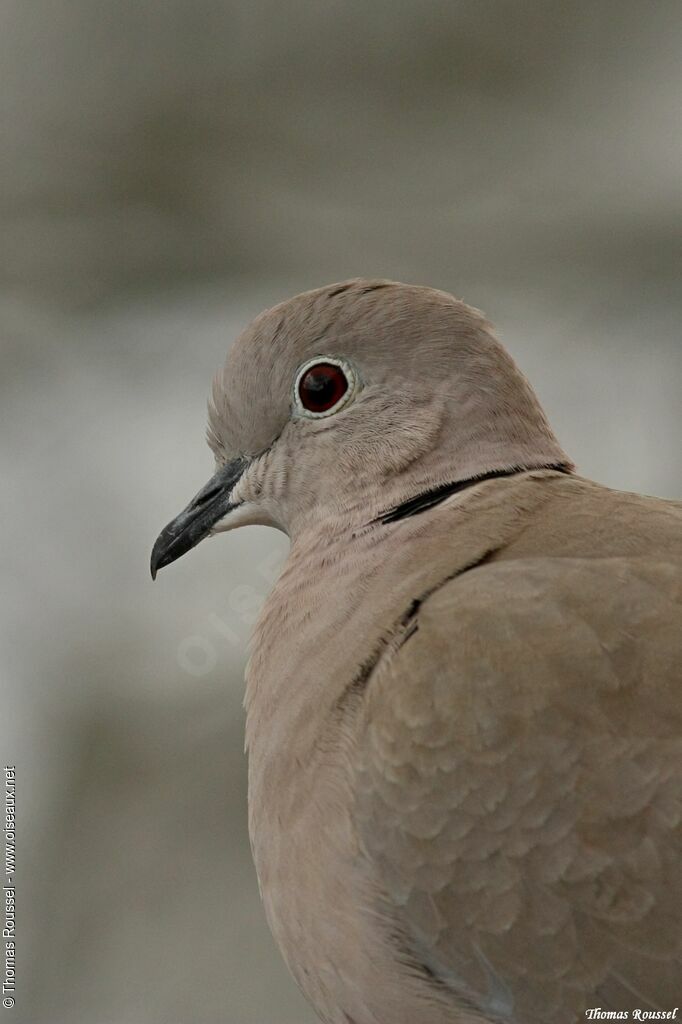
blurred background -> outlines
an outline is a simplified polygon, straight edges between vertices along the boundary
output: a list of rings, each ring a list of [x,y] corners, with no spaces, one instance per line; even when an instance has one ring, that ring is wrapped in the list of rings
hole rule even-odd
[[[376,0],[272,0],[0,0],[0,459],[3,493],[1,622],[2,756],[18,773],[18,991],[7,1021],[49,1024],[311,1024],[313,1017],[286,972],[264,923],[248,847],[243,746],[242,675],[251,623],[286,551],[286,538],[265,529],[242,530],[206,544],[150,584],[147,559],[156,534],[206,480],[213,465],[203,439],[208,383],[234,337],[255,313],[295,292],[350,276],[373,275],[441,286],[485,310],[538,391],[562,442],[586,475],[617,487],[682,498],[680,291],[682,8],[678,1]]]

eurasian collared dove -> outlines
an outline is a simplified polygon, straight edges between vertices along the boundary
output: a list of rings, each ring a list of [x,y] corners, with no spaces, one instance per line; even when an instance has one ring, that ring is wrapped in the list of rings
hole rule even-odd
[[[333,1024],[572,1024],[590,1009],[672,1011],[682,998],[682,505],[608,489],[575,475],[530,387],[478,312],[440,291],[382,281],[355,280],[302,294],[260,315],[233,346],[213,389],[208,437],[219,466],[213,479],[160,535],[151,558],[153,574],[210,533],[249,523],[272,524],[290,535],[291,552],[256,627],[246,686],[250,835],[267,918],[292,973],[323,1021]]]

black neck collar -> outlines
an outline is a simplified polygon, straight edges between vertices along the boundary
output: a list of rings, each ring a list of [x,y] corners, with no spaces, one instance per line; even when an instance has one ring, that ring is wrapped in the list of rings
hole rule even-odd
[[[568,473],[569,471],[564,464],[553,464],[535,467],[515,467],[508,469],[496,470],[477,476],[454,482],[448,483],[418,494],[407,500],[383,512],[374,522],[386,524],[392,523],[428,510],[444,501],[452,495],[482,482],[493,479],[507,477],[534,470],[552,470],[557,472]]]

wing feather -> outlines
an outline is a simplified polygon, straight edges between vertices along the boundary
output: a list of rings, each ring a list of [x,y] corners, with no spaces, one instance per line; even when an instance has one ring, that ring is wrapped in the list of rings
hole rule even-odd
[[[396,644],[373,672],[365,695],[356,810],[363,845],[381,877],[389,910],[412,943],[413,954],[452,986],[453,998],[471,1001],[492,1020],[561,1024],[577,1020],[587,1007],[614,1002],[614,1009],[673,1008],[681,995],[682,959],[682,585],[679,567],[644,559],[537,559],[492,563],[445,584],[421,605],[401,647]]]

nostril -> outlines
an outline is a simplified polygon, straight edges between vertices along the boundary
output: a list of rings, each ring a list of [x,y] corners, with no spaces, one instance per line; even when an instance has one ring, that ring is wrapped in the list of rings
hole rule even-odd
[[[194,503],[195,507],[201,507],[217,496],[221,490],[221,486],[215,485],[198,495]]]

